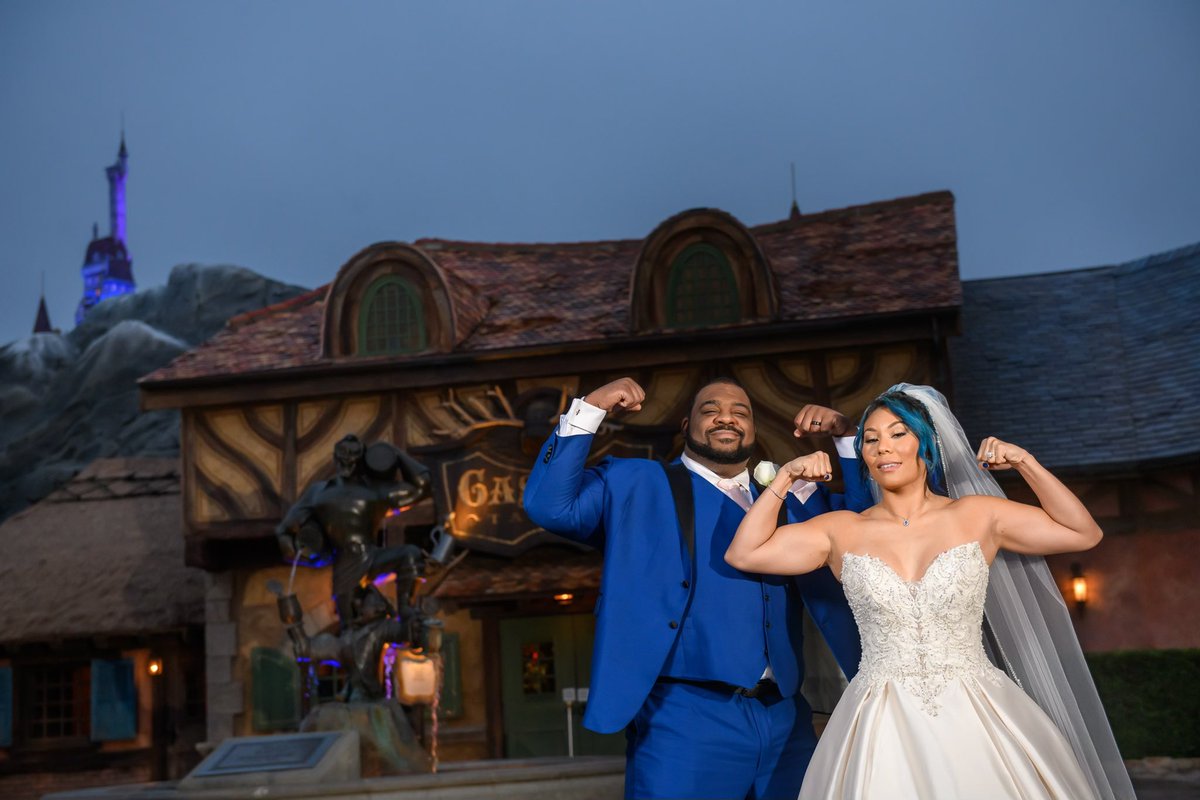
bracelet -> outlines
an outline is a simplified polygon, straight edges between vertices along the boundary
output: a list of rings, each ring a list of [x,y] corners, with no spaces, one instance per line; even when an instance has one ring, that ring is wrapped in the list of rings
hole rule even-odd
[[[782,501],[785,501],[785,497],[777,492],[772,485],[768,484],[767,488],[777,497]]]

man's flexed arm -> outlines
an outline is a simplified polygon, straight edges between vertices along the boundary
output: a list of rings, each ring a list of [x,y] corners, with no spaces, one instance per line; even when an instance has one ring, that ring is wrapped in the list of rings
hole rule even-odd
[[[634,411],[640,409],[645,392],[633,379],[623,378],[598,388],[582,399],[576,399],[538,455],[524,492],[524,508],[531,519],[549,531],[598,546],[602,528],[605,463],[591,469],[584,468],[593,436],[608,413],[616,409]]]
[[[874,502],[862,477],[853,444],[855,427],[844,415],[834,409],[813,404],[801,408],[794,420],[795,429],[793,435],[798,439],[832,436],[839,459],[845,488],[844,494],[830,493],[823,486],[815,488],[812,498],[793,487],[793,492],[804,504],[805,516],[832,510],[862,511]]]

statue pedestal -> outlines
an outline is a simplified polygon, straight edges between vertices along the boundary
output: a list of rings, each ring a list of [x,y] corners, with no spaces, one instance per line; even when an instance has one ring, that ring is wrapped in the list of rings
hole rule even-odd
[[[181,791],[226,789],[232,791],[235,787],[258,786],[276,787],[353,781],[360,779],[360,739],[354,730],[318,732],[265,736],[237,737],[225,740],[195,769],[178,784]]]
[[[368,777],[420,773],[429,773],[432,768],[431,759],[417,740],[401,706],[393,701],[326,703],[315,707],[300,724],[300,732],[354,731],[358,733],[361,758],[361,776]]]

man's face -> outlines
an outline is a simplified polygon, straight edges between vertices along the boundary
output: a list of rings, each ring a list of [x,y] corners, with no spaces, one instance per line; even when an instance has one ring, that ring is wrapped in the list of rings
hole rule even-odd
[[[727,383],[714,383],[702,388],[694,400],[690,416],[683,423],[687,451],[719,464],[744,464],[750,457],[755,441],[755,429],[749,398],[741,388]]]

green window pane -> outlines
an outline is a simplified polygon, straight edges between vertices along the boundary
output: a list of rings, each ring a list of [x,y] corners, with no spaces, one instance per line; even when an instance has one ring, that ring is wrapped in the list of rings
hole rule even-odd
[[[252,726],[255,731],[271,731],[292,728],[300,722],[300,677],[298,667],[293,660],[276,649],[259,647],[251,650],[252,710]]]
[[[555,694],[557,688],[555,670],[554,641],[540,641],[538,642],[524,642],[521,646],[522,670],[522,688],[525,695],[544,694]]]
[[[444,673],[439,702],[442,714],[447,717],[457,717],[463,714],[461,663],[459,652],[459,633],[446,633],[443,640],[442,651]]]
[[[724,254],[716,248],[705,244],[696,244],[685,249],[671,266],[667,292],[667,325],[673,328],[687,328],[730,323],[739,321],[741,304],[734,272]]]
[[[427,340],[420,295],[409,281],[395,276],[388,276],[378,280],[369,287],[364,297],[359,320],[359,355],[396,355],[418,352],[425,349]]]

